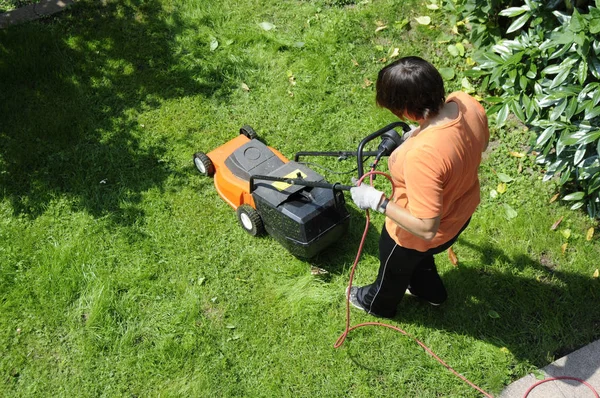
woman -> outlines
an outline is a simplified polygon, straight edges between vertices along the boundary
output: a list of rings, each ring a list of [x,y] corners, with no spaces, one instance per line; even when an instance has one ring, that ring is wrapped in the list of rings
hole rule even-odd
[[[420,125],[405,142],[392,153],[389,159],[389,168],[395,190],[393,197],[388,201],[382,192],[366,184],[351,189],[352,198],[360,209],[374,209],[386,215],[386,221],[379,242],[380,267],[375,283],[361,287],[352,287],[349,293],[350,302],[356,307],[376,316],[392,318],[396,313],[396,308],[406,291],[435,305],[439,305],[447,299],[447,293],[435,266],[434,255],[448,249],[467,226],[480,200],[478,173],[482,153],[487,147],[489,139],[488,123],[484,108],[467,93],[455,92],[445,98],[443,79],[433,65],[418,57],[404,57],[383,68],[379,73],[376,85],[376,102],[401,119],[416,122]]]

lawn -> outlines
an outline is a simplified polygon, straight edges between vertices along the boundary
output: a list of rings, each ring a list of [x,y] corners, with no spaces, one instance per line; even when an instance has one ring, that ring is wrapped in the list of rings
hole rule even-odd
[[[332,347],[344,329],[345,309],[344,292],[364,225],[364,214],[350,203],[351,227],[345,239],[310,261],[295,258],[270,237],[252,238],[238,226],[234,211],[218,197],[211,179],[200,177],[192,163],[193,152],[208,151],[235,137],[244,123],[253,126],[263,141],[290,157],[302,150],[352,150],[364,136],[395,120],[374,104],[374,83],[379,69],[396,56],[418,54],[440,67],[454,68],[456,76],[447,82],[449,91],[459,89],[467,60],[448,54],[445,41],[452,31],[443,14],[418,1],[248,0],[133,0],[96,2],[83,0],[58,17],[0,30],[0,396],[76,397],[118,396],[299,397],[477,397],[481,395],[447,371],[410,339],[382,327],[354,330],[341,348]],[[508,383],[600,337],[600,281],[593,277],[600,253],[597,237],[587,235],[598,223],[552,199],[557,184],[544,181],[528,149],[529,132],[514,122],[504,129],[492,128],[492,143],[481,168],[482,202],[470,225],[453,248],[459,260],[456,268],[443,253],[436,261],[451,297],[438,309],[407,296],[392,323],[417,337],[455,369],[494,395]],[[375,214],[356,278],[358,284],[370,283],[377,271],[377,241],[384,218]],[[328,180],[348,183],[354,166],[354,162],[316,159]],[[376,320],[368,315],[352,311],[352,323]],[[420,25],[415,17],[431,15],[431,25]],[[327,275],[312,276],[311,267],[323,268]]]

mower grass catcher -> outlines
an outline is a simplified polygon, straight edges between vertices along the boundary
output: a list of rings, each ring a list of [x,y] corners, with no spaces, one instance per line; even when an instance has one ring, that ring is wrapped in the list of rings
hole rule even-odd
[[[257,236],[267,232],[295,256],[303,258],[311,258],[344,235],[348,229],[350,216],[345,206],[345,201],[342,189],[350,188],[336,184],[327,184],[323,177],[303,164],[286,159],[281,153],[258,140],[256,132],[250,126],[244,126],[237,137],[208,153],[198,152],[193,155],[195,165],[199,172],[206,176],[214,176],[214,184],[220,197],[236,210],[239,223],[250,235]]]

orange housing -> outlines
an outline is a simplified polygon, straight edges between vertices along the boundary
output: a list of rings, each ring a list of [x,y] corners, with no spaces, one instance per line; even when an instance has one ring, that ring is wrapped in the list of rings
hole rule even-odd
[[[232,173],[225,165],[225,160],[238,148],[249,142],[249,138],[242,134],[206,154],[211,160],[215,169],[214,180],[214,184],[219,196],[235,210],[242,204],[247,204],[256,209],[254,201],[250,191],[249,181],[243,180]],[[275,155],[285,163],[290,161],[278,151],[270,147],[268,147]]]

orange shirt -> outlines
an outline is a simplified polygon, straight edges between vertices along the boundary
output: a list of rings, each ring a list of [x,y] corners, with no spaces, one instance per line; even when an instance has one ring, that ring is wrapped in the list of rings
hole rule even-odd
[[[473,98],[464,92],[456,92],[449,95],[446,102],[454,102],[458,105],[459,113],[457,119],[444,124],[426,128],[407,140],[391,154],[388,165],[395,189],[393,200],[396,204],[406,209],[415,217],[425,219],[440,217],[440,225],[436,235],[431,241],[424,240],[403,229],[391,219],[386,218],[386,227],[389,234],[399,245],[423,252],[446,243],[456,235],[474,212],[480,201],[480,191],[478,172],[482,153],[486,148],[489,138],[488,123],[484,108]]]

